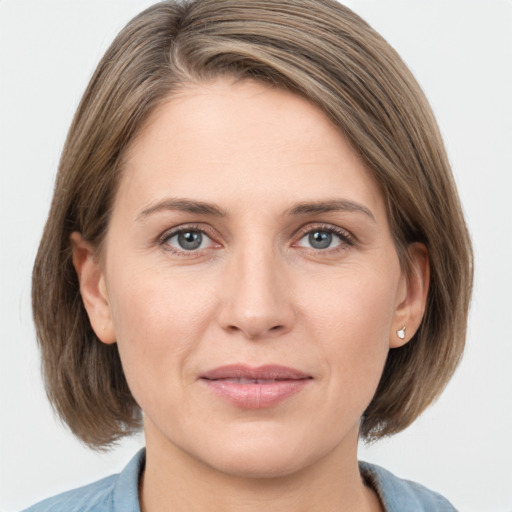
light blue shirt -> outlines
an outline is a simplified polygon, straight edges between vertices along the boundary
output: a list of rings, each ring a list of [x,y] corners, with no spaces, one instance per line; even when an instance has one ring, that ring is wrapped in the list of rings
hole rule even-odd
[[[24,512],[140,512],[138,493],[139,478],[145,465],[145,450],[141,449],[120,474],[108,477],[91,484],[56,496],[43,501],[29,508]],[[359,463],[361,473],[366,482],[373,487],[378,494],[386,512],[452,512],[456,510],[447,500],[440,495],[416,483],[400,479],[381,467],[363,462]]]

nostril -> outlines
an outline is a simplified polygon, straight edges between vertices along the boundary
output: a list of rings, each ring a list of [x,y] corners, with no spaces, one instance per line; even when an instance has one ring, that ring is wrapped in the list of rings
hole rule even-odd
[[[257,339],[265,337],[265,332],[268,336],[271,333],[275,333],[276,335],[283,332],[285,330],[285,326],[283,324],[279,324],[271,327],[267,329],[262,329],[254,328],[252,329],[248,328],[244,329],[236,325],[229,325],[225,328],[233,334],[242,332],[250,339]]]

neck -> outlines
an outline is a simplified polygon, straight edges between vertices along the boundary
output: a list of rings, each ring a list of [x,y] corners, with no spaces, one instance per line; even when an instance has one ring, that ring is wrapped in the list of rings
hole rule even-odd
[[[146,465],[141,483],[140,498],[142,512],[198,512],[206,510],[213,512],[249,512],[265,510],[265,512],[333,512],[382,511],[380,503],[374,492],[364,485],[357,464],[357,431],[348,454],[341,446],[314,463],[291,474],[277,475],[270,477],[250,477],[226,473],[208,465],[166,440],[152,428],[146,428]]]

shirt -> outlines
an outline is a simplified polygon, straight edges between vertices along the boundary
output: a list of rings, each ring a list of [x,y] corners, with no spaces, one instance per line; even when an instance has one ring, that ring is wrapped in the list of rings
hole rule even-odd
[[[140,512],[138,492],[139,482],[145,463],[145,449],[141,449],[132,459],[120,474],[110,476],[91,484],[58,495],[43,501],[25,510],[25,512]],[[376,465],[360,461],[359,465],[362,476],[366,483],[376,491],[380,498],[386,512],[452,512],[456,510],[445,498],[417,483],[398,478],[388,471]]]

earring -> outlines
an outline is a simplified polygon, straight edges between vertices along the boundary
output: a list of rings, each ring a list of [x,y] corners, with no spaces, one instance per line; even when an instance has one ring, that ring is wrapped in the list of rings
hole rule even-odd
[[[405,326],[400,329],[396,331],[397,336],[402,340],[406,339],[405,338],[406,327]]]

